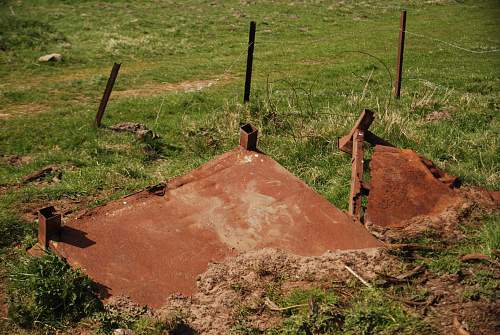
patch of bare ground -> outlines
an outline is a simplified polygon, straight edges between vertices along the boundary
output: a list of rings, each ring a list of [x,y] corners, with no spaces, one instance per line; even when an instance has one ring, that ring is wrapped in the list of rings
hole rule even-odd
[[[12,104],[3,106],[0,110],[0,119],[6,119],[10,118],[14,116],[34,114],[44,112],[49,110],[49,107],[45,105],[36,103],[30,103],[26,104]]]
[[[10,165],[18,167],[23,165],[32,161],[33,159],[32,157],[28,155],[24,156],[16,155],[0,155],[0,160],[1,160]]]
[[[2,283],[0,283],[0,319],[6,318],[7,316],[7,311],[8,307],[6,299],[6,296],[3,288],[4,284]],[[0,281],[4,281],[2,280],[0,279]]]
[[[42,75],[36,75],[25,77],[21,82],[19,79],[14,73],[9,77],[4,78],[5,86],[7,86],[13,90],[28,89],[36,87],[48,82],[53,83],[58,83],[79,80],[89,79],[99,75],[108,76],[112,66],[106,67],[101,66],[99,67],[94,67],[79,69],[66,68],[54,69],[53,73]],[[132,63],[128,63],[120,69],[120,74],[132,74],[142,72],[146,69],[151,69],[157,66],[158,62],[145,62],[139,61]]]
[[[434,295],[435,302],[427,309],[423,309],[421,313],[427,315],[427,318],[436,328],[441,330],[443,334],[468,334],[457,332],[457,327],[454,323],[455,318],[465,325],[464,329],[471,335],[494,335],[499,333],[500,329],[500,305],[497,300],[489,301],[484,299],[472,300],[468,300],[463,297],[467,286],[462,283],[464,274],[460,273],[455,275],[447,275],[430,278],[421,287]],[[497,277],[500,275],[497,269]]]
[[[279,325],[282,321],[281,314],[266,308],[266,298],[271,300],[276,293],[285,294],[296,288],[322,287],[330,288],[336,283],[345,283],[351,276],[345,268],[347,264],[368,280],[375,278],[378,271],[392,263],[395,267],[398,260],[379,249],[371,249],[359,251],[328,252],[321,256],[311,257],[303,257],[272,249],[263,250],[245,253],[221,263],[210,264],[208,270],[197,279],[198,292],[191,297],[176,295],[169,297],[164,307],[157,312],[158,318],[167,319],[175,315],[185,315],[187,323],[200,334],[227,334],[239,320],[238,316],[242,310],[252,311],[247,320],[250,326],[262,330]],[[339,294],[343,294],[343,288],[339,287]]]
[[[430,113],[425,117],[425,121],[430,123],[442,120],[448,119],[450,116],[450,115],[449,111],[445,109],[446,110],[442,110],[434,111]]]
[[[172,92],[190,92],[199,91],[208,88],[217,84],[223,84],[229,82],[233,77],[227,75],[223,75],[216,78],[201,80],[192,80],[175,83],[169,83],[147,84],[141,87],[122,91],[117,91],[113,92],[113,97],[117,98],[134,97],[139,97],[159,95],[165,92],[171,91]]]
[[[88,198],[69,199],[63,198],[65,199],[53,200],[49,202],[42,200],[24,204],[19,205],[19,211],[22,219],[28,222],[32,222],[37,219],[38,215],[38,210],[48,206],[54,206],[58,212],[62,214],[64,219],[70,219],[77,216],[81,215],[85,210],[83,209],[87,208],[92,199]]]
[[[310,65],[320,65],[333,64],[337,62],[335,61],[323,59],[304,59],[298,62],[299,64]]]

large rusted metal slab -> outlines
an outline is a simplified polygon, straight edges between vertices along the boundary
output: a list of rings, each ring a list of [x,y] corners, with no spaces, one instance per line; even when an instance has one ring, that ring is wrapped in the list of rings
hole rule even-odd
[[[447,174],[437,168],[428,160],[420,156],[412,150],[381,146],[376,146],[370,164],[370,188],[365,219],[365,223],[369,225],[375,225],[384,227],[403,228],[414,218],[420,216],[435,216],[439,215],[452,206],[461,202],[462,197],[455,188],[459,180]]]
[[[128,295],[137,302],[156,307],[161,305],[169,294],[175,293],[192,294],[196,289],[196,277],[207,269],[209,262],[217,262],[242,252],[269,247],[283,249],[299,255],[320,255],[328,250],[368,248],[382,246],[362,225],[354,223],[349,216],[335,207],[272,159],[264,154],[239,147],[209,162],[188,174],[170,181],[163,196],[145,191],[119,200],[98,208],[80,218],[69,222],[62,228],[60,242],[51,242],[52,247],[71,264],[83,268],[90,277],[103,286],[108,295]]]

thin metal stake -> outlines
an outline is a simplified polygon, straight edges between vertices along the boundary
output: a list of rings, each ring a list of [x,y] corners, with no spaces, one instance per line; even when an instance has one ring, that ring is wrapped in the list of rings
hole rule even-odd
[[[396,81],[394,85],[394,93],[396,98],[399,99],[401,91],[402,73],[403,66],[404,48],[405,37],[406,27],[406,11],[402,11],[400,18],[400,30],[398,50],[397,66],[397,70]]]
[[[251,20],[250,25],[249,39],[248,48],[246,74],[244,94],[244,103],[249,102],[250,96],[251,80],[252,74],[253,58],[254,46],[255,42],[256,22]]]
[[[96,128],[101,126],[101,121],[103,116],[110,96],[119,70],[121,65],[120,63],[114,63],[113,67],[110,74],[102,99],[95,119],[95,124]]]

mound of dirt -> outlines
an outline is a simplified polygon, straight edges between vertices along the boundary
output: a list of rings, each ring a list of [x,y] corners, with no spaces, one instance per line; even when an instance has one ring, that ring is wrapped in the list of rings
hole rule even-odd
[[[250,318],[251,326],[263,330],[280,324],[281,318],[267,308],[264,302],[270,293],[270,288],[284,294],[296,288],[320,287],[336,281],[345,283],[352,275],[345,269],[345,265],[352,267],[359,275],[368,280],[375,278],[377,272],[392,264],[396,264],[397,260],[380,249],[367,249],[360,251],[348,251],[328,252],[321,256],[310,257],[298,256],[275,249],[263,249],[263,250],[244,253],[236,257],[227,259],[224,263],[212,263],[206,272],[199,276],[197,282],[198,292],[191,297],[173,295],[168,298],[164,307],[158,310],[157,314],[161,318],[168,318],[176,314],[184,315],[188,324],[201,334],[227,334],[238,320],[238,313],[243,309],[249,309],[253,311]]]

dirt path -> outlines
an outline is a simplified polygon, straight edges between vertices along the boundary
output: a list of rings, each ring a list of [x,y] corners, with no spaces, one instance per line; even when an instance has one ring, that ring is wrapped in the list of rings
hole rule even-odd
[[[213,86],[226,84],[235,78],[224,74],[209,79],[197,80],[188,80],[176,83],[146,83],[141,86],[121,91],[113,91],[111,99],[121,99],[133,97],[142,97],[155,96],[167,92],[192,92],[204,90]],[[51,106],[45,104],[35,103],[26,103],[24,104],[8,104],[0,108],[0,119],[8,119],[15,116],[46,112],[51,110]],[[75,97],[73,101],[78,104],[89,103],[89,99],[80,95]],[[63,77],[57,77],[54,82],[64,81]],[[79,74],[76,75],[75,79],[79,78]],[[97,100],[95,103],[97,109]]]
[[[122,91],[117,91],[113,92],[112,97],[117,98],[140,97],[159,95],[164,92],[190,92],[199,91],[213,86],[219,84],[223,84],[230,81],[234,78],[225,74],[212,79],[198,80],[189,80],[176,83],[168,83],[146,84],[138,88],[134,88]]]

